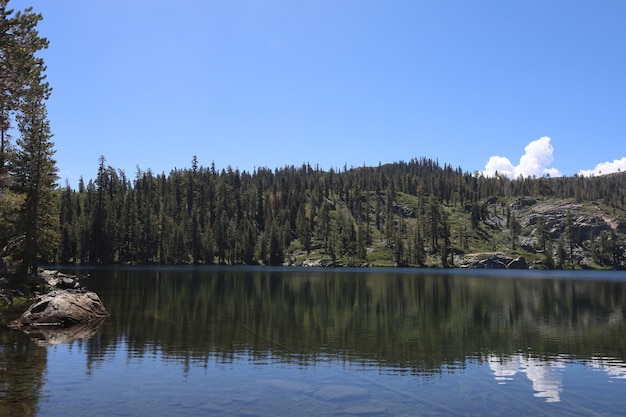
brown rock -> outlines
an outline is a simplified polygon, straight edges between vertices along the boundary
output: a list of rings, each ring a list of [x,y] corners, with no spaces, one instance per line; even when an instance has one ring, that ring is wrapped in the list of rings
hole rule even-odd
[[[108,314],[98,295],[93,292],[81,290],[55,290],[38,297],[35,301],[20,318],[10,323],[8,327],[17,328],[22,328],[26,326],[48,326],[69,327],[80,323],[84,324],[94,322],[106,318]]]

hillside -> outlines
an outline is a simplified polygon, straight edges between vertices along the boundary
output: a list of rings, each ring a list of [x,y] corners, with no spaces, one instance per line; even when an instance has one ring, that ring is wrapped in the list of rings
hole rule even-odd
[[[547,197],[493,197],[466,207],[445,206],[441,208],[442,216],[447,216],[450,236],[448,259],[444,264],[442,257],[444,230],[439,242],[423,241],[422,249],[418,248],[420,239],[415,234],[419,227],[419,202],[411,196],[399,193],[394,204],[394,228],[401,227],[404,231],[401,239],[386,240],[380,231],[367,246],[367,262],[360,265],[393,266],[411,266],[489,268],[518,268],[561,269],[612,268],[624,261],[624,237],[626,233],[626,218],[623,211],[619,212],[598,202],[585,202]],[[352,265],[364,259],[348,259],[344,257],[334,262],[319,244],[308,254],[295,243],[290,246],[290,264],[313,266]],[[477,205],[481,218],[472,227],[472,211]]]
[[[617,269],[625,267],[626,215],[624,204],[626,177],[623,173],[604,177],[522,178],[513,181],[503,177],[488,178],[425,159],[368,167],[324,171],[307,165],[272,170],[261,168],[251,172],[200,167],[194,157],[191,168],[158,175],[140,171],[132,181],[124,173],[106,165],[103,157],[96,180],[80,184],[78,191],[67,187],[61,191],[60,214],[61,225],[59,245],[51,259],[63,263],[257,264],[321,266],[376,266],[590,268]]]

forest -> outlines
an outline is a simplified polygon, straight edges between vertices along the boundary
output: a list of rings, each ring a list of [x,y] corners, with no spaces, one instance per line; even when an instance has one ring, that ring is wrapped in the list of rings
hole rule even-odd
[[[572,268],[623,269],[626,256],[626,214],[624,205],[625,173],[593,177],[523,178],[512,179],[499,175],[488,177],[425,158],[368,166],[324,170],[308,164],[278,168],[258,168],[251,172],[226,167],[202,166],[194,155],[188,168],[158,174],[138,169],[133,177],[107,164],[102,155],[92,180],[81,179],[76,190],[59,182],[46,104],[52,89],[45,80],[45,63],[38,53],[48,47],[48,41],[35,30],[42,17],[30,8],[18,13],[8,8],[8,0],[0,0],[0,147],[0,278],[9,275],[21,276],[34,275],[41,264],[149,264],[353,266]]]
[[[625,174],[594,177],[526,178],[510,180],[501,176],[487,177],[424,158],[370,167],[358,167],[324,170],[306,164],[275,169],[261,168],[248,172],[228,167],[218,171],[213,164],[204,168],[194,156],[189,169],[174,169],[167,175],[138,170],[132,180],[124,172],[107,165],[105,157],[101,157],[96,177],[85,184],[82,179],[76,191],[68,185],[59,190],[59,244],[48,260],[60,263],[308,265],[319,266],[461,266],[463,258],[469,255],[501,253],[525,257],[541,268],[622,268],[624,264],[626,214],[624,204]],[[526,209],[541,206],[543,210],[535,212]]]

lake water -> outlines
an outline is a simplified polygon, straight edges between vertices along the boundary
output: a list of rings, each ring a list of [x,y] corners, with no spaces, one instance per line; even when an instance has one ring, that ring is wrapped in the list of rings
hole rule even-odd
[[[4,325],[19,312],[4,312],[0,319],[0,416],[309,416],[332,415],[363,416],[455,416],[508,415],[603,416],[626,415],[626,278],[623,272],[569,272],[385,269],[203,268],[126,268],[63,270],[89,276],[82,283],[99,294],[111,315],[100,327],[71,335],[30,334],[7,329]]]

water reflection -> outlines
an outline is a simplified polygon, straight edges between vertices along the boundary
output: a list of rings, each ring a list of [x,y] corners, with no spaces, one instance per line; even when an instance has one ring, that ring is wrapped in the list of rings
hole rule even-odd
[[[54,326],[50,327],[36,326],[19,329],[32,338],[33,342],[40,346],[52,346],[62,344],[70,344],[76,340],[87,339],[96,335],[104,320],[99,320],[89,323],[77,324],[67,328],[57,327]]]
[[[548,402],[560,402],[563,389],[563,372],[571,361],[568,357],[563,355],[555,358],[543,359],[520,354],[510,356],[500,357],[491,354],[486,359],[498,384],[507,384],[515,380],[516,375],[523,374],[531,382],[535,397],[544,398]],[[626,379],[626,365],[623,361],[613,358],[595,357],[581,363],[592,369],[606,373],[610,379]]]
[[[87,341],[95,359],[125,338],[133,352],[140,354],[158,346],[169,358],[187,360],[246,351],[255,357],[278,356],[284,360],[310,364],[330,356],[420,375],[438,374],[443,368],[462,366],[467,359],[488,352],[513,357],[520,351],[529,349],[545,357],[565,354],[578,358],[593,358],[599,353],[623,360],[626,351],[624,338],[625,286],[623,282],[591,282],[579,280],[504,278],[461,274],[370,272],[224,269],[128,270],[93,271],[89,286],[99,293],[112,316],[98,336]]]
[[[80,354],[85,357],[87,373],[98,372],[126,355],[125,373],[135,365],[145,371],[150,364],[173,364],[172,369],[182,369],[185,381],[195,370],[216,366],[237,367],[242,361],[260,368],[354,367],[386,377],[433,383],[446,375],[457,375],[459,379],[479,365],[488,377],[480,383],[471,382],[467,401],[473,401],[476,390],[509,389],[522,381],[530,381],[533,395],[526,396],[542,403],[560,403],[572,388],[564,385],[563,373],[573,362],[607,374],[612,380],[625,379],[626,281],[611,281],[559,278],[528,279],[521,275],[508,277],[452,272],[377,270],[371,271],[221,268],[92,269],[85,285],[98,293],[111,315],[97,332],[80,341]],[[19,348],[28,351],[37,372],[17,383],[31,391],[29,408],[36,409],[46,365],[46,350],[27,339],[20,331],[6,337],[22,338],[31,344]],[[1,366],[12,367],[20,358],[6,355]],[[5,352],[15,339],[4,339],[0,348]],[[49,343],[79,343],[43,337]],[[443,399],[456,395],[441,387]],[[0,403],[5,404],[15,394],[5,394]],[[6,384],[2,392],[17,392]],[[327,392],[318,387],[310,387],[313,392]]]
[[[27,335],[17,331],[1,328],[0,333],[0,416],[35,416],[37,413],[42,387],[44,383],[44,378],[47,360],[47,350],[33,343]]]
[[[495,378],[499,383],[504,384],[508,381],[513,381],[516,374],[520,373],[525,374],[528,379],[532,382],[532,387],[535,392],[534,397],[545,398],[547,402],[559,402],[562,389],[562,381],[560,373],[565,367],[563,360],[540,360],[536,358],[523,356],[519,354],[504,358],[498,358],[491,355],[488,359],[489,365],[494,374]]]
[[[620,360],[613,358],[594,358],[589,362],[589,366],[593,369],[607,373],[611,379],[626,379],[626,364]]]

